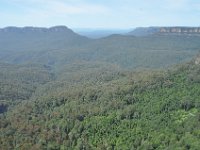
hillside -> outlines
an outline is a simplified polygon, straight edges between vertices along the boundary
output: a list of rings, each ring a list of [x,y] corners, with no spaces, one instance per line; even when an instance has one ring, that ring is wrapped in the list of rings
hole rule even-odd
[[[0,65],[0,114],[5,112],[9,106],[11,106],[21,102],[21,101],[29,99],[35,91],[37,87],[38,87],[54,79],[54,76],[47,67],[40,65],[26,64],[28,65],[13,65],[2,63]]]
[[[9,27],[1,29],[0,30],[0,60],[15,63],[21,63],[21,62],[25,63],[29,62],[29,60],[34,63],[38,61],[41,62],[43,58],[44,59],[48,61],[44,62],[48,64],[54,63],[54,59],[49,56],[48,52],[55,51],[68,49],[72,49],[72,48],[86,43],[90,40],[88,38],[81,36],[75,33],[70,29],[64,26],[56,26],[51,28],[29,27],[20,28],[16,27]],[[42,54],[42,59],[41,57]]]
[[[54,46],[72,46],[76,44],[80,44],[85,42],[89,39],[74,32],[70,29],[65,26],[55,26],[53,27],[48,28],[36,27],[21,27],[23,28],[17,27],[8,27],[0,29],[0,42],[5,44],[1,46],[2,51],[3,50],[19,50],[17,51],[24,50],[33,50],[29,48],[33,46],[40,48],[38,49],[49,49],[50,47],[55,48],[60,48]],[[12,45],[8,44],[12,42]],[[10,46],[11,47],[6,47],[6,46]]]
[[[183,35],[167,34],[160,34],[144,36],[120,35],[116,34],[100,39],[89,39],[75,33],[66,27],[61,26],[49,28],[36,28],[32,27],[20,28],[11,27],[0,30],[0,113],[0,149],[5,150],[16,149],[25,150],[30,149],[34,150],[41,149],[58,150],[75,149],[79,150],[86,149],[121,149],[125,150],[134,149],[199,149],[200,125],[200,104],[199,100],[200,94],[200,57],[195,55],[199,52],[200,42],[199,44],[200,36],[184,34]]]
[[[95,77],[93,73],[92,77],[98,79],[94,82],[86,77],[89,75],[84,76],[84,71],[81,80],[70,83],[60,78],[39,87],[29,100],[21,102],[17,105],[10,107],[6,113],[0,115],[0,130],[1,134],[0,143],[0,149],[64,149],[122,149],[126,150],[133,149],[199,149],[199,136],[200,126],[199,115],[200,117],[199,107],[200,85],[199,87],[200,78],[199,73],[200,67],[198,62],[199,57],[188,63],[177,66],[169,70],[155,71],[115,72],[117,73],[100,71],[99,70]]]
[[[178,63],[188,61],[199,52],[200,42],[199,44],[200,36],[191,36],[185,35],[181,36],[173,35],[156,35],[137,37],[126,35],[114,35],[99,39],[94,40],[81,36],[64,26],[56,26],[58,27],[46,28],[27,27],[23,28],[9,27],[0,30],[0,61],[13,64],[19,64],[36,63],[42,65],[47,65],[58,70],[62,70],[62,65],[68,65],[80,62],[94,63],[97,62],[112,64],[124,69],[145,68],[160,68],[172,65]]]
[[[200,38],[199,36],[190,36],[192,37],[184,36],[169,35],[167,36],[163,35],[149,36],[139,37],[129,36],[117,35],[113,35],[108,37],[97,40],[94,41],[85,48],[86,52],[84,52],[85,59],[91,61],[96,60],[106,62],[113,63],[119,66],[124,69],[147,68],[158,68],[167,67],[171,65],[187,61],[194,57],[199,51],[199,46],[200,46],[199,42]]]

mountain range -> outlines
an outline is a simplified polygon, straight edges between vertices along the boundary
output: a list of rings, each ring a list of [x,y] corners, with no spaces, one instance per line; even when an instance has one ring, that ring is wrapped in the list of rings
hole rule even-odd
[[[132,34],[113,34],[103,38],[93,39],[77,34],[65,26],[58,26],[49,28],[27,27],[22,28],[10,27],[0,29],[0,150],[44,150],[96,150],[103,150],[107,149],[114,150],[128,150],[132,149],[143,150],[163,149],[176,150],[200,149],[200,83],[200,58],[198,54],[200,49],[200,36],[196,32],[197,28],[182,28],[170,28],[166,27],[158,28],[142,28],[134,30]]]
[[[122,68],[133,68],[144,67],[148,68],[169,66],[169,65],[188,60],[198,53],[199,49],[199,41],[200,37],[195,35],[185,35],[180,36],[175,34],[171,34],[167,35],[163,34],[150,34],[161,30],[161,28],[154,28],[136,29],[132,32],[139,34],[144,31],[146,32],[146,36],[141,36],[125,35],[115,34],[99,39],[90,39],[84,36],[82,36],[74,32],[70,29],[64,26],[58,26],[54,27],[48,28],[24,27],[25,28],[9,27],[0,29],[0,59],[2,62],[22,64],[25,63],[35,63],[49,65],[53,67],[59,67],[63,64],[71,64],[79,61],[94,62],[103,62],[112,63]]]

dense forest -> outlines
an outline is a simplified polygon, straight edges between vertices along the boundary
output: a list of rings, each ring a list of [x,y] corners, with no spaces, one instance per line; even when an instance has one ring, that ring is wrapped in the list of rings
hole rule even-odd
[[[84,62],[94,63],[96,62],[109,63],[117,65],[123,68],[132,69],[139,68],[160,68],[179,63],[188,61],[194,57],[199,51],[200,43],[199,44],[200,36],[198,35],[153,35],[136,37],[131,35],[113,35],[99,39],[91,39],[79,35],[66,27],[60,26],[49,28],[35,28],[31,27],[21,28],[12,27],[0,29],[0,62],[19,64],[34,63],[47,65],[57,69],[62,69],[65,64],[70,65],[75,63]]]
[[[24,96],[30,100],[25,100],[18,104],[9,107],[7,112],[1,114],[0,124],[1,130],[1,136],[0,141],[1,149],[53,149],[143,149],[199,149],[200,127],[200,103],[199,99],[200,95],[200,66],[192,61],[191,62],[171,68],[166,71],[152,71],[118,72],[101,72],[101,74],[91,75],[96,79],[90,79],[83,77],[77,82],[70,83],[58,80],[42,85],[50,79],[50,76],[43,71],[30,78],[37,84],[42,84],[35,92],[35,95],[29,96],[31,91],[20,89],[20,98]],[[37,80],[38,75],[43,77],[43,82]],[[24,74],[21,80],[23,86],[23,80],[28,80]],[[5,93],[3,98],[10,98]],[[13,86],[8,81],[7,85]],[[31,90],[36,89],[32,86]]]
[[[141,37],[114,35],[105,38],[92,40],[78,35],[72,31],[63,27],[48,29],[27,29],[19,30],[15,28],[0,30],[0,44],[0,54],[1,58],[0,69],[0,150],[47,150],[92,150],[96,149],[121,150],[127,150],[134,149],[143,150],[164,149],[169,150],[173,149],[200,150],[200,71],[200,56],[196,55],[199,50],[199,42],[200,36],[153,35]],[[17,43],[14,37],[18,37]],[[65,37],[65,34],[70,35]]]

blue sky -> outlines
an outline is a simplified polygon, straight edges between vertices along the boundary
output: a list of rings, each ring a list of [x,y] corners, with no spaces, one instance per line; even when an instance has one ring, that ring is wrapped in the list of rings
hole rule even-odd
[[[0,27],[11,26],[37,26],[48,27],[58,25],[65,25],[71,28],[119,28],[123,29],[132,28],[140,26],[200,26],[200,0],[0,0]]]

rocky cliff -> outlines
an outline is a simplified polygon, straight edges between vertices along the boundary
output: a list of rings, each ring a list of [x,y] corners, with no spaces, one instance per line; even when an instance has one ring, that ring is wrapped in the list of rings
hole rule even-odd
[[[162,33],[177,33],[188,34],[186,33],[191,34],[200,34],[200,27],[160,27],[159,32]]]
[[[184,27],[178,26],[176,27],[141,27],[137,28],[134,30],[128,33],[128,35],[141,36],[145,36],[157,34],[176,34],[180,35],[184,34],[185,36],[185,34],[192,35],[190,34],[200,35],[200,27]]]

